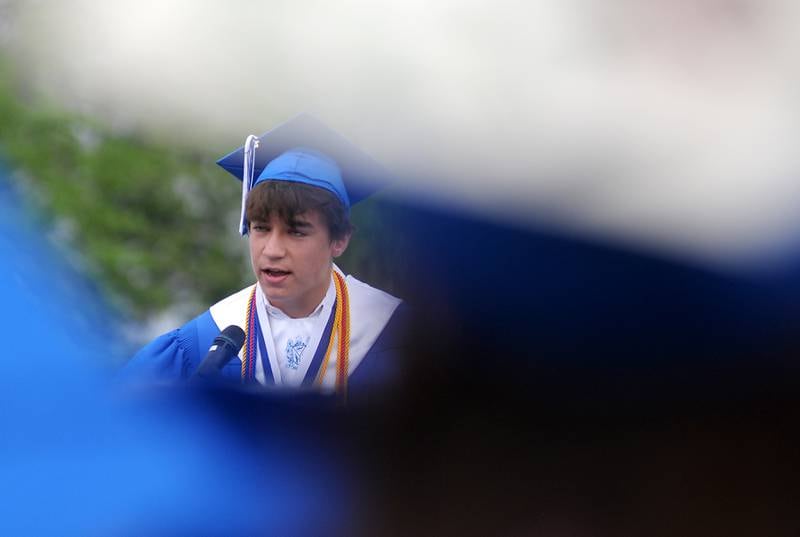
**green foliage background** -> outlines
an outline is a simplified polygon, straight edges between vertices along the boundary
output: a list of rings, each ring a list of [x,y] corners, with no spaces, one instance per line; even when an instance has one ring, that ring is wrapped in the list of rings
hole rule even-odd
[[[179,304],[186,315],[199,313],[209,305],[252,281],[245,240],[235,234],[241,191],[237,183],[213,163],[218,154],[168,146],[135,133],[118,133],[94,120],[66,111],[25,92],[9,61],[0,61],[0,154],[42,219],[52,238],[69,251],[77,252],[82,267],[124,314],[136,323]],[[393,291],[389,265],[402,263],[396,248],[379,248],[392,244],[392,225],[377,215],[387,213],[378,201],[364,202],[354,210],[353,221],[360,230],[339,265],[377,286]]]
[[[97,280],[116,304],[137,319],[164,309],[176,301],[204,301],[216,299],[243,280],[242,248],[222,232],[228,222],[225,214],[209,210],[212,204],[235,207],[239,196],[234,184],[227,184],[213,166],[213,159],[204,154],[171,150],[135,136],[114,134],[102,125],[30,98],[24,100],[22,88],[16,86],[13,68],[7,63],[0,65],[0,150],[4,159],[15,174],[57,240],[80,253],[90,276]]]

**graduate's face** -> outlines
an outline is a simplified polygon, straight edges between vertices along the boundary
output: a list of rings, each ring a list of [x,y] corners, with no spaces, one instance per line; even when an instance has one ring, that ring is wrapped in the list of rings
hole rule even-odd
[[[262,290],[272,305],[294,318],[308,316],[324,298],[331,281],[332,259],[343,253],[349,241],[349,236],[339,240],[331,240],[327,226],[319,213],[312,210],[298,215],[290,222],[286,222],[273,213],[267,222],[250,222],[249,241],[252,266]]]

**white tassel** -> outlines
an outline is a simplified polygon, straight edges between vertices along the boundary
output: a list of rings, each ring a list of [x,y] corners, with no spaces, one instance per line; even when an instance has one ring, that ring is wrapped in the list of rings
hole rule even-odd
[[[242,181],[243,186],[242,191],[242,201],[239,231],[244,237],[248,232],[248,224],[246,220],[246,201],[248,194],[252,187],[255,162],[255,149],[259,147],[259,138],[254,135],[249,135],[244,144],[243,176]]]

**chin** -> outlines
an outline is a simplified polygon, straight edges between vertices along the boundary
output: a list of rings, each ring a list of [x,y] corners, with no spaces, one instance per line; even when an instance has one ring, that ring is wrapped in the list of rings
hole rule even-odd
[[[287,296],[283,289],[280,289],[260,280],[259,281],[259,285],[264,295],[269,299],[271,303],[274,301],[285,300]]]
[[[262,286],[262,290],[267,298],[271,301],[278,301],[286,298],[286,294],[269,287],[265,285]]]

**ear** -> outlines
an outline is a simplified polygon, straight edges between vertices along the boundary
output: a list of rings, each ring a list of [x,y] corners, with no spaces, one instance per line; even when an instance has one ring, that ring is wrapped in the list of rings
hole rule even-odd
[[[351,234],[347,233],[343,238],[334,240],[331,243],[332,257],[336,258],[342,255],[345,251],[349,243],[350,238]]]

